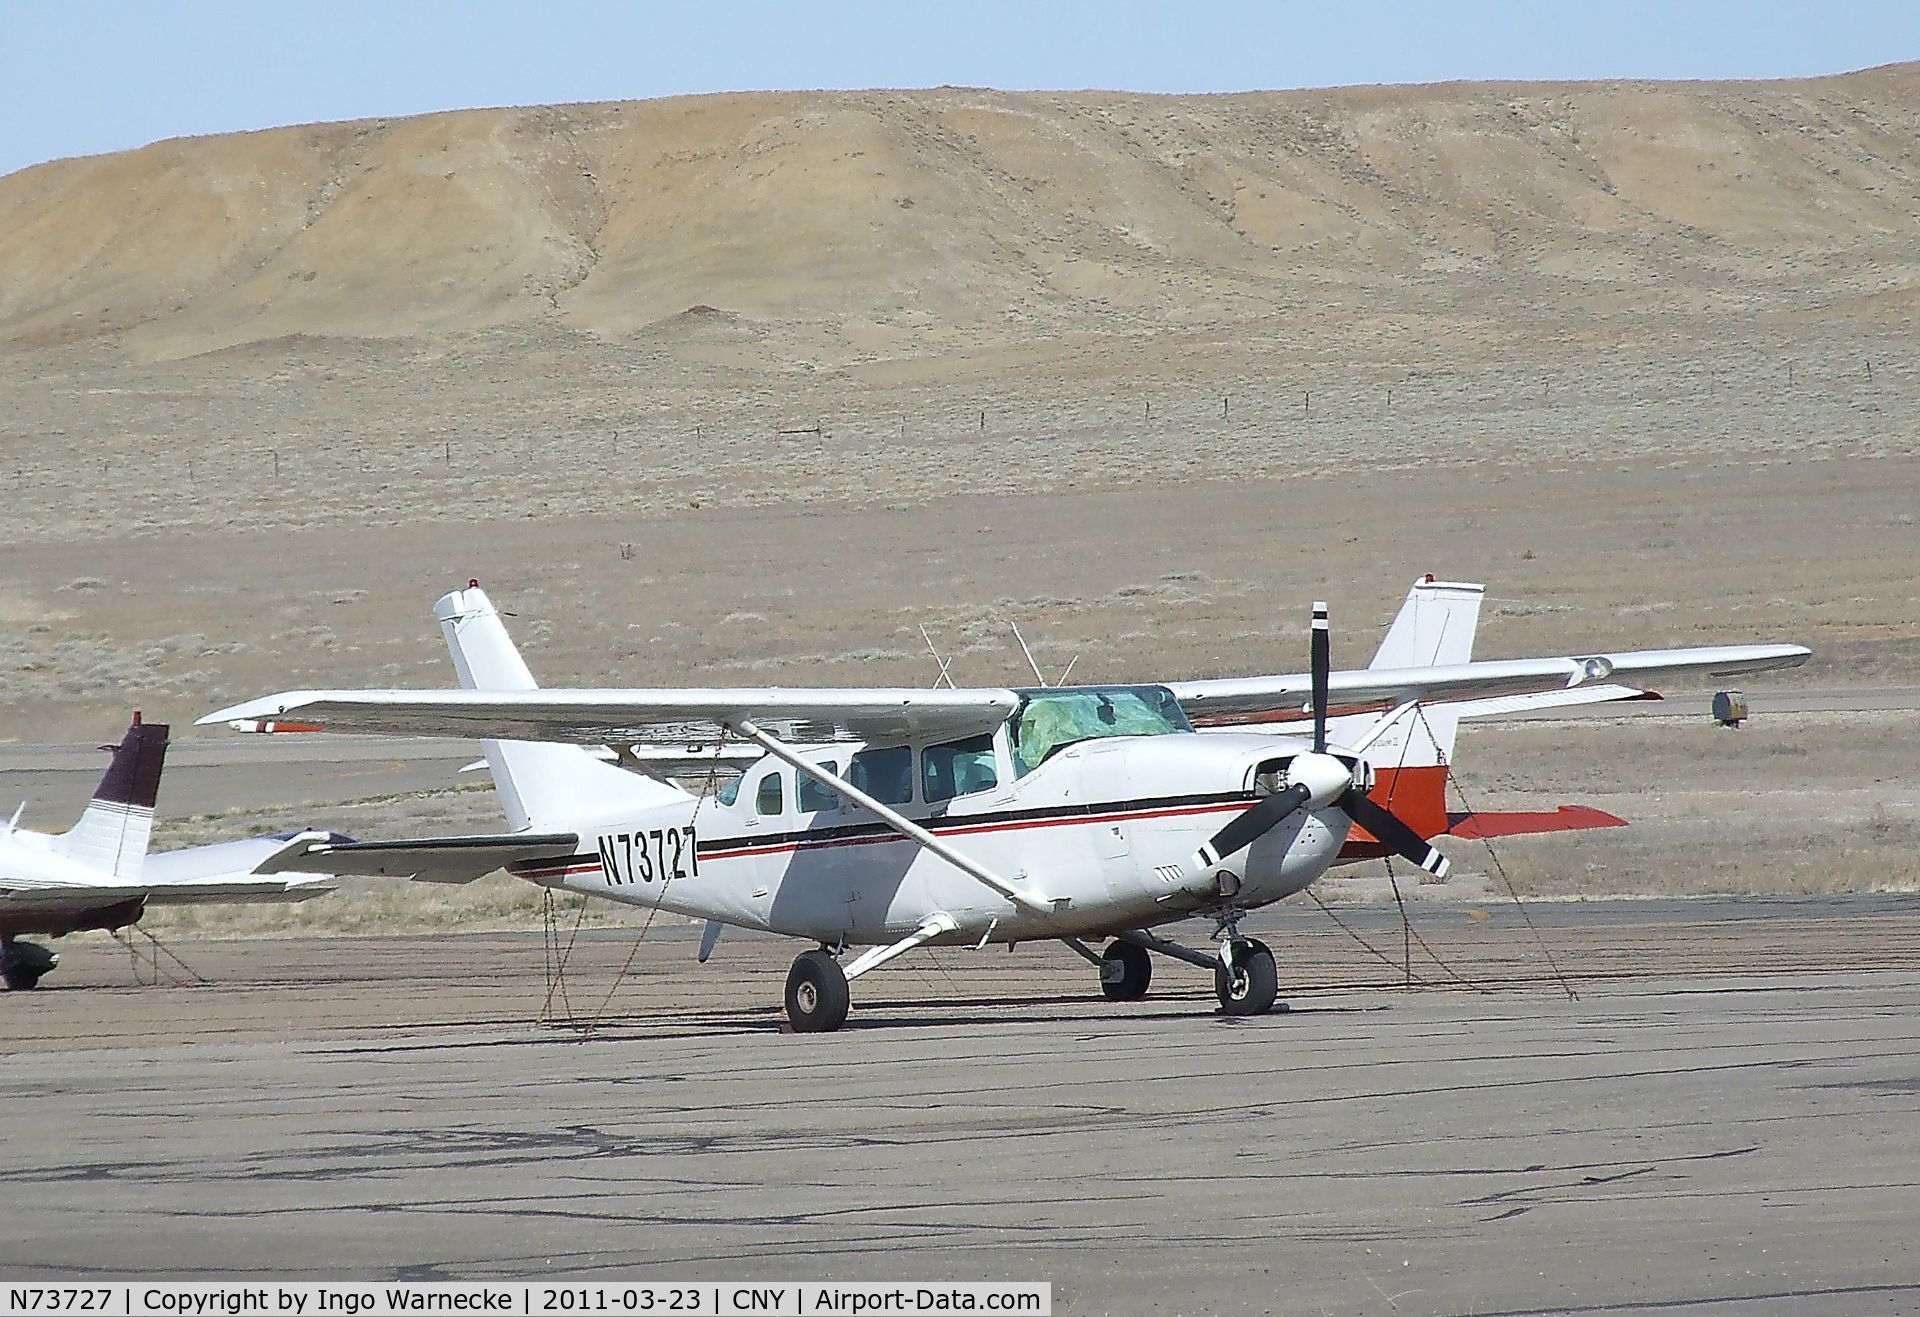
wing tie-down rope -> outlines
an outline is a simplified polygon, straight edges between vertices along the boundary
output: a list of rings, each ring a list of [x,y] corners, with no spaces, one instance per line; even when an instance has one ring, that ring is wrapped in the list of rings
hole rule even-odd
[[[163,969],[160,958],[162,953],[189,976],[191,980],[174,975],[168,986],[179,987],[209,985],[211,981],[191,966],[158,937],[137,923],[122,930],[109,930],[109,936],[127,948],[135,984],[141,986],[159,986]],[[150,948],[144,961],[134,938],[136,932],[148,940]],[[151,979],[142,979],[143,970],[151,970]]]
[[[663,875],[659,896],[649,910],[621,968],[614,978],[592,1018],[583,1025],[576,1025],[583,1037],[590,1037],[600,1025],[613,995],[630,972],[641,946],[646,940],[667,890],[675,875],[668,873]],[[710,761],[701,793],[696,800],[690,822],[697,839],[697,821],[705,802],[716,790],[718,765],[725,748],[730,729],[723,724]]]
[[[1489,858],[1511,900],[1519,912],[1548,966],[1569,1001],[1578,1001],[1579,997],[1567,976],[1558,965],[1544,937],[1531,918],[1530,912],[1501,861],[1490,837],[1481,837]],[[1459,791],[1462,803],[1470,814],[1476,812],[1450,757],[1444,757],[1448,783]],[[1415,712],[1436,746],[1440,744],[1425,716],[1423,707]]]

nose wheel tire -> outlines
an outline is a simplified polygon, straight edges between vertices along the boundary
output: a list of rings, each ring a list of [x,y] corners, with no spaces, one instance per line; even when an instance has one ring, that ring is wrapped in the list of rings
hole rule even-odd
[[[1128,942],[1114,941],[1107,946],[1102,955],[1100,971],[1101,988],[1106,998],[1113,1001],[1135,1001],[1145,997],[1151,980],[1152,966],[1150,955],[1144,948]]]
[[[1251,938],[1233,943],[1232,970],[1221,964],[1215,968],[1215,989],[1224,1015],[1249,1016],[1267,1013],[1273,1008],[1277,995],[1277,970],[1271,951],[1262,943]]]
[[[837,1030],[845,1023],[850,1007],[850,992],[848,983],[838,963],[824,950],[812,950],[797,956],[788,976],[785,993],[785,1008],[793,1031],[797,1033],[826,1032]]]

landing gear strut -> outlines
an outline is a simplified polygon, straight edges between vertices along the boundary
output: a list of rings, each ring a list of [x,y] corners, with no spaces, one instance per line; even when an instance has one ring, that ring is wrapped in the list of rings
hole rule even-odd
[[[836,1030],[844,1024],[850,1008],[850,993],[847,979],[835,958],[827,950],[810,950],[797,957],[789,973],[785,994],[785,1006],[793,1032],[828,1032]]]
[[[41,977],[58,965],[58,956],[39,944],[6,939],[0,942],[0,977],[11,991],[27,991],[36,987]]]
[[[1101,957],[1100,973],[1102,990],[1106,998],[1113,1001],[1135,1001],[1146,997],[1152,974],[1151,958],[1146,949],[1130,942],[1115,940],[1106,947]]]
[[[1227,954],[1215,968],[1215,990],[1224,1015],[1247,1016],[1265,1014],[1273,1008],[1277,995],[1277,971],[1273,955],[1265,945],[1256,939],[1242,939],[1235,937],[1226,944]]]

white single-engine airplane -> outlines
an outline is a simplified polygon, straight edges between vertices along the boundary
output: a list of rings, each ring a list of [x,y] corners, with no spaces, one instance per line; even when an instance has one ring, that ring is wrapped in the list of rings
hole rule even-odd
[[[0,831],[0,978],[11,991],[31,990],[59,959],[38,943],[17,940],[22,933],[60,937],[77,931],[118,929],[138,922],[149,904],[299,901],[334,890],[334,883],[321,876],[260,876],[261,863],[281,854],[305,854],[313,845],[346,843],[349,837],[318,831],[291,832],[148,855],[148,846],[169,733],[167,724],[144,723],[138,712],[77,824],[63,834],[46,834],[19,828],[24,802]]]
[[[318,842],[268,860],[263,871],[318,871],[466,882],[499,867],[535,883],[708,920],[702,961],[723,924],[781,933],[819,944],[796,958],[786,983],[785,1010],[796,1032],[838,1029],[850,1009],[848,982],[919,946],[1059,940],[1099,966],[1106,997],[1132,1001],[1147,992],[1153,951],[1213,970],[1222,1010],[1249,1016],[1274,1006],[1278,974],[1270,949],[1238,933],[1243,914],[1303,890],[1343,856],[1392,853],[1443,876],[1448,862],[1384,800],[1394,796],[1368,755],[1391,743],[1404,761],[1417,722],[1431,751],[1444,759],[1457,713],[1640,695],[1637,683],[1674,675],[1744,673],[1800,665],[1811,651],[1797,645],[1756,645],[1491,662],[1442,662],[1469,645],[1481,587],[1419,582],[1371,669],[1332,672],[1326,606],[1315,605],[1310,673],[1241,679],[1023,689],[539,689],[477,581],[435,606],[463,689],[288,691],[203,717],[247,731],[300,730],[480,738],[511,832],[365,843]],[[605,761],[606,745],[723,745],[730,739],[755,744],[764,755],[721,792],[705,797]],[[1214,921],[1217,956],[1166,940],[1153,929],[1195,915]],[[1280,721],[1310,726],[1307,738],[1225,725]],[[1546,829],[1620,822],[1594,810],[1595,819],[1543,823]],[[1330,701],[1341,701],[1340,744],[1329,739]],[[1442,796],[1429,836],[1449,827]],[[1113,938],[1099,954],[1085,939]]]

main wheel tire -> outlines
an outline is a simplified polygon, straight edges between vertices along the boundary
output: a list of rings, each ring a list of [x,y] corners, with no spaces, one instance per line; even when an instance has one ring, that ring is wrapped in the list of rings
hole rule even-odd
[[[25,942],[13,942],[8,945],[0,957],[0,978],[11,991],[25,991],[34,989],[42,976],[58,964],[58,956],[37,943]]]
[[[812,950],[797,957],[789,973],[785,994],[786,1012],[794,1032],[828,1032],[836,1030],[845,1022],[850,1008],[850,992],[848,983],[838,963],[824,950]]]
[[[1152,976],[1152,962],[1150,954],[1143,948],[1133,943],[1116,940],[1107,946],[1102,955],[1100,978],[1102,991],[1109,1001],[1135,1001],[1146,997]]]
[[[41,972],[8,968],[0,973],[0,979],[4,979],[7,988],[11,991],[27,991],[35,988],[41,976]]]
[[[1215,989],[1224,1014],[1236,1016],[1262,1015],[1273,1008],[1277,995],[1277,968],[1270,949],[1256,940],[1248,939],[1235,942],[1231,974],[1223,964],[1215,968]]]

